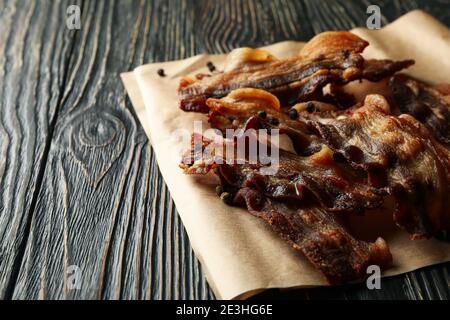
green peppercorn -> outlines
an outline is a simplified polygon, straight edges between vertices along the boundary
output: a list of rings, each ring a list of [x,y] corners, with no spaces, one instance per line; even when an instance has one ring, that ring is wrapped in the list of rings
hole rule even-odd
[[[220,196],[221,199],[225,204],[230,205],[232,204],[233,200],[233,198],[231,194],[227,192],[223,192]]]
[[[221,185],[217,185],[219,186],[216,186],[216,193],[218,196],[222,196],[221,195],[223,192],[223,187]]]

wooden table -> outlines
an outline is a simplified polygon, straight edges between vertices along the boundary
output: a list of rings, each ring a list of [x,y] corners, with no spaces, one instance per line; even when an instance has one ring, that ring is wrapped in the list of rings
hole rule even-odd
[[[284,40],[306,40],[324,30],[345,29],[366,25],[368,1],[285,1],[102,1],[56,1],[0,0],[0,298],[27,299],[214,299],[200,266],[193,254],[187,236],[166,186],[158,170],[153,151],[135,115],[118,75],[143,63],[185,58],[201,52],[226,52],[238,46],[258,46]],[[382,290],[369,291],[362,285],[295,291],[281,294],[273,291],[263,294],[272,297],[362,299],[449,299],[450,264],[444,264],[382,280]],[[450,2],[446,0],[399,0],[395,1],[378,1],[385,24],[412,9],[422,8],[446,24],[450,24]],[[80,5],[82,12],[81,30],[70,30],[66,27],[67,7],[72,4]],[[75,274],[80,275],[80,289],[74,278]]]

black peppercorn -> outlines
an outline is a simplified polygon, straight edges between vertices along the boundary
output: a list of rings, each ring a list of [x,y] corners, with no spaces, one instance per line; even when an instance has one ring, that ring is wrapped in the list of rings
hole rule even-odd
[[[207,66],[210,72],[214,72],[216,69],[216,67],[214,65],[210,60],[207,64]]]
[[[290,119],[294,120],[298,118],[298,113],[296,109],[294,108],[293,108],[289,111],[289,115]]]
[[[267,117],[267,113],[264,111],[259,111],[257,114],[257,116],[261,118],[261,119],[265,119]]]
[[[270,123],[275,126],[279,125],[279,123],[280,123],[278,118],[276,118],[274,117],[270,119]]]
[[[345,59],[349,58],[351,53],[350,52],[349,50],[344,50],[343,52],[343,56]]]
[[[308,102],[306,108],[307,112],[312,113],[316,111],[316,110],[315,106],[313,102]]]
[[[231,205],[233,201],[233,197],[230,193],[226,192],[223,192],[220,196],[221,200],[225,203],[229,205]]]
[[[166,75],[164,69],[159,69],[158,68],[157,73],[160,77],[165,77]]]

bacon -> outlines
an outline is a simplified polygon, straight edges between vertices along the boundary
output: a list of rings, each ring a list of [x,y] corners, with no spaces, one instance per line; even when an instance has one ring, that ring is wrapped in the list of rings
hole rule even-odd
[[[383,97],[376,95],[368,96],[363,107],[355,107],[342,111],[330,105],[315,103],[316,107],[309,113],[304,103],[293,107],[300,115],[299,119],[293,120],[286,114],[278,111],[278,103],[270,93],[263,94],[255,89],[246,89],[246,95],[241,95],[236,91],[221,99],[208,99],[207,103],[210,109],[209,119],[213,127],[223,130],[227,128],[279,128],[281,133],[287,133],[292,139],[297,153],[303,156],[310,156],[322,149],[323,144],[327,145],[337,154],[342,156],[357,169],[366,171],[368,175],[368,182],[374,187],[393,195],[398,203],[394,215],[394,221],[409,232],[415,238],[435,236],[450,227],[449,211],[450,207],[449,199],[446,195],[450,190],[449,168],[450,164],[449,151],[435,141],[426,128],[412,118],[405,115],[398,117],[390,115],[390,107]],[[317,176],[307,182],[309,186],[313,185],[313,181],[319,177],[320,170],[316,170]],[[256,115],[262,111],[266,114],[264,119]],[[348,208],[358,211],[352,202]],[[272,117],[277,119],[276,126],[271,123]],[[316,194],[324,193],[323,189],[315,190]],[[327,203],[327,209],[337,208]],[[326,199],[330,199],[330,195],[324,194]],[[320,199],[322,203],[326,203],[325,199]],[[339,205],[343,208],[344,200]]]
[[[374,187],[384,188],[395,197],[397,204],[393,219],[397,224],[411,233],[413,238],[421,238],[435,235],[450,228],[450,152],[435,140],[426,128],[414,118],[405,114],[398,117],[390,115],[390,108],[387,102],[381,95],[368,95],[363,106],[345,111],[325,114],[315,114],[309,116],[308,123],[313,126],[333,151],[342,156],[355,167],[366,170],[369,175],[369,181]]]
[[[308,204],[316,204],[331,211],[339,211],[363,213],[365,209],[379,208],[383,201],[383,192],[367,185],[366,177],[363,173],[351,169],[342,164],[335,163],[332,151],[325,145],[320,151],[308,157],[304,157],[282,150],[278,150],[278,161],[267,161],[261,163],[260,159],[248,160],[248,149],[242,153],[247,157],[241,159],[240,163],[234,158],[238,153],[236,149],[240,142],[232,141],[216,143],[199,136],[197,147],[193,136],[191,148],[182,159],[181,166],[187,174],[205,174],[215,168],[223,183],[235,189],[252,186],[266,196],[276,199]],[[273,151],[272,148],[265,146],[265,150]],[[231,158],[227,156],[227,152],[232,152]],[[270,154],[266,158],[270,160]],[[233,159],[232,164],[228,160]]]
[[[277,96],[282,105],[291,105],[298,102],[310,100],[322,96],[322,88],[330,83],[342,85],[357,79],[367,79],[371,81],[377,81],[413,64],[412,60],[395,62],[388,60],[364,60],[361,53],[368,44],[366,41],[349,32],[326,32],[317,36],[307,43],[299,55],[282,60],[278,60],[269,54],[263,54],[260,49],[255,49],[255,54],[250,53],[252,49],[246,48],[246,54],[238,54],[230,53],[230,59],[234,60],[227,63],[226,71],[198,80],[183,78],[179,88],[180,106],[184,111],[208,112],[205,101],[209,98],[220,98],[225,96],[233,90],[241,88],[253,88],[266,90]]]
[[[363,67],[361,79],[365,79],[373,82],[377,82],[393,74],[414,64],[414,60],[410,60],[394,61],[386,59],[379,60],[373,59],[369,59],[364,62],[364,67]]]
[[[386,243],[382,238],[378,238],[374,243],[370,243],[355,239],[338,222],[335,216],[324,210],[315,207],[303,208],[295,204],[283,202],[265,196],[256,190],[248,188],[241,188],[237,194],[234,201],[245,205],[251,214],[266,221],[279,236],[286,241],[295,249],[301,252],[316,268],[322,272],[331,284],[338,284],[365,278],[367,266],[375,264],[383,268],[389,267],[392,262],[392,256]]]
[[[320,152],[309,157],[303,157],[280,150],[279,165],[276,172],[269,174],[263,172],[269,167],[260,163],[251,164],[247,161],[241,164],[237,163],[228,164],[223,161],[226,157],[229,144],[236,146],[236,142],[224,142],[219,145],[198,135],[192,139],[192,147],[185,156],[180,166],[189,174],[205,174],[213,170],[220,178],[223,189],[234,194],[232,204],[246,207],[251,214],[264,220],[285,240],[294,248],[299,251],[319,270],[323,273],[330,283],[337,284],[366,277],[366,267],[372,263],[384,268],[390,265],[392,257],[384,240],[379,238],[374,244],[358,240],[351,236],[338,221],[335,211],[347,211],[358,212],[381,205],[382,197],[372,188],[361,182],[363,178],[352,171],[348,172],[333,161],[331,151],[326,146]],[[201,139],[196,149],[194,139]]]
[[[240,129],[244,130],[251,129],[278,129],[280,134],[286,134],[292,139],[295,149],[299,154],[308,155],[315,151],[320,150],[321,145],[316,136],[312,135],[308,127],[305,123],[291,119],[288,114],[280,111],[280,103],[277,97],[266,91],[258,89],[248,88],[233,90],[226,97],[219,99],[210,98],[206,102],[209,109],[209,115],[208,120],[212,127],[221,130],[224,134],[227,129]]]
[[[450,85],[431,86],[404,75],[391,76],[401,69],[409,67],[415,61],[365,60],[360,53],[369,45],[366,41],[348,32],[327,32],[319,35],[306,44],[297,56],[281,60],[262,49],[241,48],[230,53],[223,71],[195,78],[183,77],[179,86],[180,107],[184,110],[207,113],[210,125],[221,132],[220,139],[214,142],[199,135],[193,135],[190,149],[183,157],[180,166],[186,174],[205,174],[213,172],[220,178],[222,200],[229,204],[245,207],[249,213],[266,221],[277,234],[305,256],[332,283],[341,283],[364,278],[367,265],[376,264],[384,268],[391,264],[392,257],[384,240],[379,238],[373,243],[357,240],[345,228],[342,219],[350,214],[361,214],[368,210],[381,207],[387,195],[395,201],[393,219],[397,225],[410,233],[412,239],[437,237],[450,229]],[[272,155],[254,162],[247,147],[240,153],[239,144],[255,134],[259,140],[262,136],[251,129],[277,129],[291,138],[296,153],[282,150],[280,146],[258,144],[258,156],[263,147]],[[363,79],[378,83],[383,78],[388,99],[394,102],[392,110],[385,98],[376,94],[366,96],[364,102],[356,104],[354,96],[346,92],[344,85],[352,81]],[[228,140],[227,129],[235,129],[233,138]],[[273,141],[276,133],[269,131],[268,142]],[[274,153],[279,155],[276,161],[267,161]]]
[[[411,78],[405,75],[398,74],[391,78],[390,85],[397,107],[404,113],[410,114],[426,126],[434,135],[437,140],[448,147],[450,147],[450,98],[444,94],[450,94],[450,92],[445,93],[444,85],[434,88],[424,83]]]

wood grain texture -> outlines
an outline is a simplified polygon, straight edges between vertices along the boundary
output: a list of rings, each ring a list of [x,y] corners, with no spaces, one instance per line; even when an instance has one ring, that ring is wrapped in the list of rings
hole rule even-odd
[[[37,194],[40,189],[49,147],[53,132],[52,127],[56,120],[73,37],[73,34],[60,25],[64,19],[67,2],[0,1],[0,139],[0,298],[9,297],[13,289],[23,255],[25,245],[28,240],[30,227],[31,215],[36,205]]]
[[[286,1],[240,1],[236,0],[206,1],[150,1],[126,0],[69,1],[82,6],[81,31],[70,31],[64,26],[67,1],[0,1],[0,140],[0,298],[29,299],[43,298],[62,299],[214,299],[192,249],[171,197],[158,170],[152,149],[133,111],[119,78],[119,73],[145,63],[183,58],[202,52],[222,53],[239,46],[259,46],[283,40],[306,40],[321,31],[353,28],[365,24],[368,1]],[[449,299],[449,263],[382,280],[382,290],[369,291],[362,285],[279,292],[274,289],[255,298],[336,299]],[[381,8],[385,24],[412,9],[422,8],[450,26],[449,0],[377,1]],[[72,291],[68,285],[71,265],[77,265],[81,272],[81,289]]]

